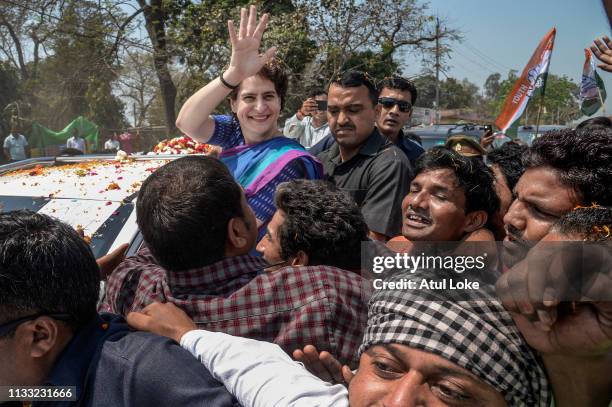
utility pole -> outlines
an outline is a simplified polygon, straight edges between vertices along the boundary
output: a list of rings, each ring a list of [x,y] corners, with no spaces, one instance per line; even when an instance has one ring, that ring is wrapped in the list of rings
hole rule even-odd
[[[436,65],[435,63],[436,70],[436,88],[435,101],[435,105],[436,111],[435,109],[436,124],[440,124],[440,85],[439,81],[440,63],[440,55],[439,32],[440,27],[439,24],[439,19],[440,18],[436,17],[436,36],[435,34],[436,42]]]

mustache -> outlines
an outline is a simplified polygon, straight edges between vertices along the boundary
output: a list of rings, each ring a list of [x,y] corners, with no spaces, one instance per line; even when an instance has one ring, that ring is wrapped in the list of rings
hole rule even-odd
[[[333,129],[336,131],[345,130],[354,130],[355,128],[354,126],[350,125],[345,125],[343,126],[337,126]]]
[[[511,225],[504,225],[504,227],[506,234],[512,238],[515,242],[521,245],[526,247],[530,247],[532,244],[526,240],[522,238],[522,232],[515,227]]]
[[[407,211],[406,212],[405,217],[407,217],[410,215],[416,215],[425,218],[427,221],[432,222],[432,219],[429,213],[426,212],[421,210],[415,210],[413,207],[409,206]]]

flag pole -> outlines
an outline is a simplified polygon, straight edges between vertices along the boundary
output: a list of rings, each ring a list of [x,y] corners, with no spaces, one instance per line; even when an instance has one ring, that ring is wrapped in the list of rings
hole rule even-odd
[[[545,92],[546,80],[544,80],[544,82],[542,86],[542,90],[540,99],[540,103],[538,109],[537,117],[536,122],[536,129],[534,137],[534,139],[538,137],[539,128],[540,122],[541,112],[544,100]]]
[[[601,94],[601,90],[598,85],[597,88],[597,90],[600,102],[602,106],[603,112],[604,117],[606,114],[605,105]]]

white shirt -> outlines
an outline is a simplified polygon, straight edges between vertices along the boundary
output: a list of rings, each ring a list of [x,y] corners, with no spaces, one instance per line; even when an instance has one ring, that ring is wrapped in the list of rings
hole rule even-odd
[[[74,135],[67,140],[66,145],[67,148],[73,148],[82,151],[84,154],[86,151],[86,146],[85,141],[82,137],[76,138]]]
[[[309,407],[322,406],[349,407],[348,392],[345,386],[339,384],[335,385],[325,382],[308,372],[303,365],[292,360],[278,345],[246,338],[232,336],[224,333],[201,330],[187,332],[181,339],[181,346],[199,359],[216,379],[222,382],[229,392],[233,394],[243,407]]]
[[[26,159],[25,148],[28,144],[27,140],[23,135],[19,134],[16,135],[10,134],[5,139],[3,145],[4,148],[9,150],[9,153],[11,160],[22,160]]]
[[[305,116],[301,121],[298,119],[296,114],[286,120],[283,132],[284,135],[289,138],[295,139],[306,148],[310,148],[330,133],[328,122],[317,128],[314,127],[311,116]]]
[[[109,150],[119,150],[120,146],[120,142],[116,140],[110,139],[106,141],[104,145],[104,149]]]

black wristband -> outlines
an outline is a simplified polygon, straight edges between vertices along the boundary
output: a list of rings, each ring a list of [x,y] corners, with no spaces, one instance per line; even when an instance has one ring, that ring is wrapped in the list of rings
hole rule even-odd
[[[232,85],[227,82],[223,77],[223,73],[221,73],[221,75],[219,77],[220,80],[223,85],[228,88],[232,90],[236,89],[239,87],[239,83],[238,85]]]

